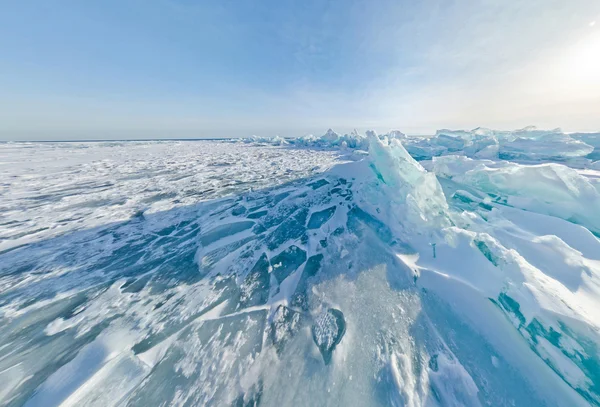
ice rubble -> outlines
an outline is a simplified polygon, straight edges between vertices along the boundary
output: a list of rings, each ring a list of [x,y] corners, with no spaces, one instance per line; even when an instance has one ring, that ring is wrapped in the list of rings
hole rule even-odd
[[[399,131],[391,131],[378,137],[401,140],[407,151],[417,160],[429,160],[435,157],[446,155],[463,155],[473,158],[485,159],[518,160],[524,162],[557,161],[568,161],[575,165],[593,167],[599,165],[592,163],[600,160],[600,133],[564,133],[561,129],[543,130],[530,126],[522,129],[511,131],[500,131],[483,128],[477,128],[470,131],[441,129],[432,136],[408,136]],[[298,146],[368,150],[369,146],[368,136],[356,132],[341,135],[330,129],[320,137],[310,135],[282,140],[279,136],[272,138],[255,138],[243,139],[244,142],[258,142],[275,145],[288,144]]]
[[[348,134],[341,135],[329,128],[322,136],[315,136],[311,134],[296,138],[281,139],[278,135],[272,138],[266,137],[260,137],[253,136],[249,138],[245,138],[241,139],[242,142],[247,143],[257,142],[274,145],[282,145],[286,144],[303,147],[315,147],[327,149],[335,148],[365,150],[369,150],[369,137],[360,133],[355,130]],[[392,131],[385,135],[388,139],[405,139],[406,135],[399,131]]]
[[[421,217],[420,232],[432,227],[444,234],[445,242],[437,242],[437,254],[428,255],[427,243],[404,231],[421,258],[415,263],[423,277],[422,284],[436,291],[443,297],[451,297],[439,283],[428,285],[440,275],[463,282],[494,302],[507,314],[538,355],[564,380],[589,402],[599,405],[600,365],[598,350],[600,326],[600,266],[598,253],[588,252],[584,256],[580,248],[581,242],[594,242],[598,249],[600,241],[591,234],[600,232],[600,194],[592,184],[575,170],[559,164],[548,164],[529,166],[506,162],[489,167],[468,158],[453,156],[434,158],[433,170],[453,183],[462,185],[481,195],[480,199],[467,192],[476,211],[459,213],[450,211],[436,177],[424,179],[422,167],[414,161],[397,140],[387,146],[375,137],[371,137],[370,159],[383,182],[404,185],[399,195],[416,198],[416,211]],[[502,206],[510,206],[563,219],[584,226],[579,228],[562,225],[551,235],[529,233],[519,227],[519,221],[504,218]],[[572,247],[565,242],[561,228],[569,229]],[[387,224],[398,221],[384,212]],[[411,220],[410,212],[401,217],[404,223]],[[390,193],[388,200],[395,200],[395,193]],[[415,193],[422,188],[427,192],[422,194]],[[481,264],[481,254],[488,261]],[[428,222],[431,217],[439,221]]]
[[[568,140],[563,152],[547,154],[547,145],[564,139],[559,131],[544,132],[531,129],[508,133],[477,129],[471,132],[439,131],[434,140],[410,138],[399,133],[340,136],[331,131],[321,138],[248,141],[254,144],[276,144],[278,154],[293,159],[300,147],[367,149],[369,155],[358,161],[339,165],[323,173],[272,188],[254,190],[162,214],[149,213],[102,229],[1,253],[0,282],[7,290],[0,295],[0,318],[5,329],[0,332],[0,380],[7,383],[0,400],[15,404],[128,405],[397,405],[600,405],[600,240],[591,232],[598,233],[598,188],[587,175],[559,164],[528,165],[497,160],[507,144],[528,140],[545,144],[528,157],[562,159],[583,146]]]
[[[522,165],[510,162],[497,163],[456,156],[445,156],[433,158],[433,171],[443,177],[477,189],[489,195],[493,202],[497,202],[540,213],[551,215],[583,225],[595,233],[600,234],[600,192],[590,180],[573,169],[562,165],[553,163],[534,165]]]
[[[252,137],[240,139],[245,143],[251,143],[266,144],[280,146],[288,144],[288,143],[285,139],[280,136],[268,137],[261,137],[254,135]]]
[[[594,147],[585,143],[578,138],[564,133],[559,129],[547,131],[539,130],[534,127],[529,127],[520,130],[510,131],[497,131],[481,128],[468,131],[439,130],[433,137],[420,140],[413,146],[409,143],[406,148],[410,151],[414,149],[421,159],[431,159],[432,157],[457,153],[476,158],[496,158],[506,160],[538,161],[543,160],[565,160],[570,158],[583,157],[588,155],[594,151]]]

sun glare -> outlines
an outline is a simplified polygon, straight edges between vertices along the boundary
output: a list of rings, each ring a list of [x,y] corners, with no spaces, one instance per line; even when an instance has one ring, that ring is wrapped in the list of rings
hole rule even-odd
[[[566,79],[574,84],[586,87],[593,87],[595,90],[600,84],[600,31],[596,31],[580,41],[572,47],[566,55],[565,64],[565,69],[564,73],[567,77]]]

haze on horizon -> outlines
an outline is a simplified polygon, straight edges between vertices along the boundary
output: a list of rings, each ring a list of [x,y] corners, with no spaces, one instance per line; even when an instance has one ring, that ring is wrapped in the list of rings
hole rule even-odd
[[[600,2],[596,0],[492,0],[356,1],[250,1],[130,0],[41,2],[41,0],[4,2],[0,18],[0,140],[216,137],[322,134],[329,126],[339,132],[372,128],[382,132],[394,128],[410,134],[429,134],[440,128],[472,128],[480,126],[510,130],[530,125],[546,128],[562,127],[564,131],[600,131]]]

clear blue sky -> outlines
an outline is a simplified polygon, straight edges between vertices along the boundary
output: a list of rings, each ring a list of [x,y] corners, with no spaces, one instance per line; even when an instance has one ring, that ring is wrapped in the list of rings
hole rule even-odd
[[[332,127],[339,131],[396,128],[408,133],[427,133],[441,127],[470,128],[478,126],[514,128],[531,124],[573,130],[600,130],[600,0],[482,0],[276,1],[106,0],[100,1],[60,0],[56,1],[0,0],[0,139],[117,138],[233,136],[317,133]]]

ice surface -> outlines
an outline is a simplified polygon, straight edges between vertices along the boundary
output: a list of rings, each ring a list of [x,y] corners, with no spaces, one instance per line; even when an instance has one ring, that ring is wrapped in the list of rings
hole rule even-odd
[[[399,132],[340,135],[331,130],[319,137],[260,139],[233,141],[82,143],[0,143],[0,406],[286,405],[511,406],[527,405],[570,406],[600,405],[600,173],[596,168],[597,135],[532,129],[504,132],[480,128],[470,131],[441,130],[432,137],[410,137]]]
[[[595,233],[600,233],[600,192],[590,180],[574,169],[558,164],[521,165],[516,163],[495,163],[454,156],[434,157],[432,170],[437,174],[477,189],[485,193],[494,195],[492,201],[536,212],[552,215],[584,225]]]

